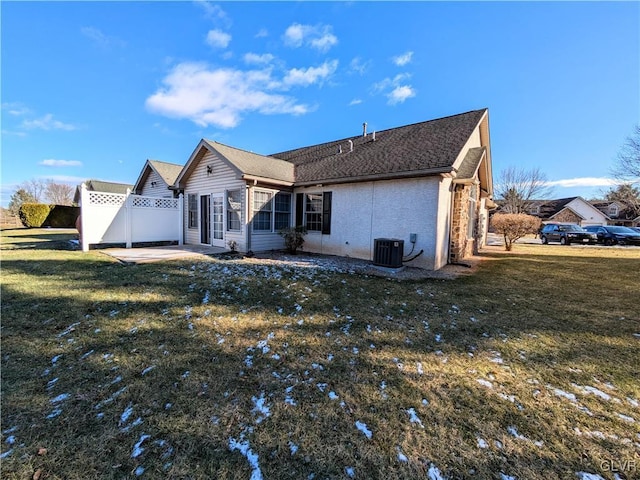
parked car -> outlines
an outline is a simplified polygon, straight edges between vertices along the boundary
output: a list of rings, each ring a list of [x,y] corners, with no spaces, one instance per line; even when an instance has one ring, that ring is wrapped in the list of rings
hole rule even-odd
[[[597,235],[588,232],[578,225],[574,224],[567,224],[549,223],[544,226],[540,233],[541,240],[543,244],[547,244],[550,242],[558,242],[563,245],[569,245],[572,243],[595,244],[597,240]]]
[[[635,232],[640,233],[640,227],[628,227],[630,228],[635,231]]]
[[[605,245],[612,245],[616,244],[623,245],[640,245],[640,233],[628,227],[620,226],[587,226],[586,230],[597,235],[597,239],[598,243],[602,243]]]

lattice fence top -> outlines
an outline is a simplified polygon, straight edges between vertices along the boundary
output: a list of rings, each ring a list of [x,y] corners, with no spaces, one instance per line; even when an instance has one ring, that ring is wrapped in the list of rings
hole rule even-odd
[[[132,206],[135,207],[149,208],[170,209],[174,209],[178,208],[178,200],[171,198],[156,198],[152,197],[132,196]]]
[[[108,193],[102,192],[88,191],[89,198],[89,205],[115,206],[119,206],[123,204],[126,199],[126,195],[122,194]]]

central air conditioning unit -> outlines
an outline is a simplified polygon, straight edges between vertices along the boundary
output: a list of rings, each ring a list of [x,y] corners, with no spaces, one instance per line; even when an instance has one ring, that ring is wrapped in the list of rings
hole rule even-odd
[[[402,260],[404,249],[404,240],[379,238],[374,240],[374,256],[373,261],[374,265],[390,268],[398,268],[402,267]]]

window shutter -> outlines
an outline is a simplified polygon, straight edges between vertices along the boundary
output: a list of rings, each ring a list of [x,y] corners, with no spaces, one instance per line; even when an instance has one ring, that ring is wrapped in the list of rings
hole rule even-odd
[[[331,210],[332,192],[323,192],[323,204],[322,227],[322,234],[331,234]]]
[[[296,193],[295,214],[295,226],[300,226],[304,225],[303,217],[304,213],[304,193]]]

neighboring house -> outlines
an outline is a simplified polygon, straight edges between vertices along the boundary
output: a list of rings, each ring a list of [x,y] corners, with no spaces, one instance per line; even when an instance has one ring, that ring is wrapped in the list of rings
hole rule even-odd
[[[609,218],[608,225],[636,226],[640,224],[640,218],[634,210],[628,207],[623,202],[604,200],[591,201],[591,204]]]
[[[530,210],[530,214],[535,215],[541,218],[543,222],[549,222],[572,223],[583,226],[594,225],[607,225],[609,218],[589,202],[579,196],[552,200],[541,200],[533,202]]]
[[[90,179],[84,182],[88,191],[95,191],[108,193],[125,194],[133,189],[133,185],[120,183],[108,182],[92,179]],[[73,201],[75,205],[80,205],[81,191],[80,186],[77,186],[75,192]]]
[[[172,198],[177,196],[171,188],[182,170],[184,166],[156,160],[147,160],[131,192],[137,195],[167,198]]]
[[[550,200],[534,200],[529,203],[528,214],[539,217],[544,222],[574,223],[582,226],[597,225],[617,225],[634,226],[640,224],[640,217],[636,216],[635,212],[622,203],[617,201],[596,200],[588,201],[579,196],[567,198]],[[501,204],[500,199],[496,203]],[[500,212],[499,208],[496,213]]]
[[[175,181],[173,189],[184,192],[184,243],[227,247],[232,240],[240,252],[282,249],[285,241],[277,232],[283,227],[303,225],[307,228],[304,251],[373,260],[375,239],[384,238],[403,240],[407,265],[437,270],[449,262],[460,261],[482,245],[486,238],[488,210],[493,207],[493,196],[488,110],[483,109],[443,118],[376,132],[360,135],[267,156],[250,152],[204,139],[200,141]]]

